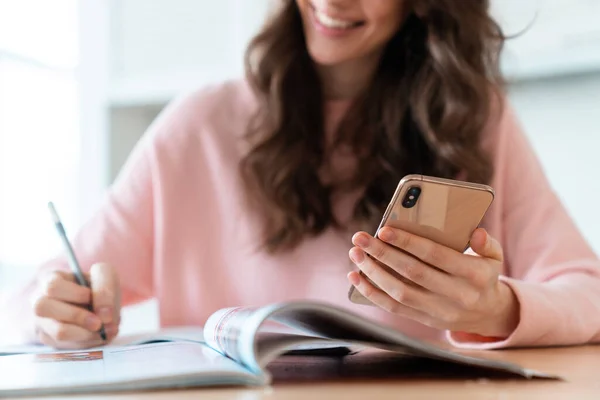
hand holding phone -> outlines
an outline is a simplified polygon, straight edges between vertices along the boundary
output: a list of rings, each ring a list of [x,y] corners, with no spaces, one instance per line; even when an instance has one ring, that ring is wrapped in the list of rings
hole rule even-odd
[[[351,302],[377,306],[384,309],[441,329],[461,330],[483,334],[505,334],[514,325],[516,300],[510,289],[498,279],[502,264],[502,247],[482,229],[477,229],[493,200],[494,192],[489,186],[411,174],[401,180],[374,236],[359,231],[353,238],[354,247],[349,254],[361,272],[351,272],[348,277],[352,285],[348,295]],[[464,254],[469,245],[477,255]]]
[[[400,181],[392,198],[374,235],[377,238],[382,228],[387,227],[395,228],[428,239],[457,251],[463,252],[468,248],[471,235],[480,223],[492,202],[494,197],[493,189],[489,186],[420,175],[408,175]],[[371,303],[352,286],[349,293],[349,299],[355,303],[371,305]]]

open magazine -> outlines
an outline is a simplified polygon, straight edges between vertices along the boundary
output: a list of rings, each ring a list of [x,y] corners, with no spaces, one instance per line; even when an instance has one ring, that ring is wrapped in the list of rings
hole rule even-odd
[[[211,315],[203,328],[187,328],[167,330],[154,335],[120,338],[109,346],[78,351],[57,351],[43,347],[4,349],[4,356],[0,356],[0,397],[13,396],[139,390],[206,386],[237,385],[257,386],[270,384],[274,378],[267,367],[274,361],[287,357],[300,364],[304,357],[334,363],[362,352],[376,350],[387,354],[433,360],[526,378],[557,378],[502,361],[470,356],[420,341],[336,306],[312,302],[287,302],[252,308],[230,308],[220,310]]]

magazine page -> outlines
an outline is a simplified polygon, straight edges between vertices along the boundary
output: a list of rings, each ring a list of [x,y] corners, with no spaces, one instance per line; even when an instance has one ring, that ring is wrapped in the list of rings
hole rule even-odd
[[[240,344],[241,331],[247,328],[247,322],[253,315],[255,308],[237,307],[232,307],[219,310],[212,314],[205,323],[204,330],[204,338],[207,345],[226,356],[236,360],[241,361],[239,348],[242,346],[252,346],[252,343]],[[251,332],[251,343],[254,339],[255,332]]]
[[[267,319],[266,315],[270,313],[271,306],[257,308],[243,307],[228,308],[220,310],[211,315],[205,325],[204,335],[207,345],[247,367],[256,373],[263,373],[263,367],[267,364],[266,360],[271,360],[283,354],[308,355],[323,355],[336,356],[345,355],[358,350],[351,343],[330,338],[307,335],[274,319]]]
[[[151,343],[164,342],[181,342],[204,343],[204,331],[203,327],[191,326],[183,326],[179,327],[171,327],[163,328],[158,331],[150,331],[127,335],[120,335],[111,342],[107,347],[127,346],[127,345]]]
[[[525,377],[557,378],[539,372],[526,369],[514,364],[492,359],[473,356],[443,348],[410,337],[400,332],[365,318],[340,307],[322,303],[310,302],[289,302],[270,305],[258,308],[232,308],[220,311],[211,317],[205,328],[205,338],[208,344],[234,359],[239,360],[251,370],[259,371],[282,352],[299,344],[309,346],[342,346],[388,350],[399,354],[436,359],[477,367],[501,371]],[[269,326],[276,326],[294,335],[286,337],[270,335],[263,335]],[[260,346],[260,335],[279,345],[274,351],[272,346]]]
[[[94,348],[88,350],[99,350],[134,345],[162,342],[181,342],[204,343],[203,331],[203,327],[185,326],[182,327],[170,327],[161,329],[157,332],[152,331],[126,335],[120,335],[107,345]],[[19,354],[33,354],[54,352],[58,351],[54,348],[40,344],[25,344],[19,345],[0,346],[0,356]]]
[[[133,389],[138,390],[177,387],[188,387],[210,385],[263,385],[266,381],[266,377],[253,374],[245,368],[207,346],[188,342],[166,342],[160,343],[95,350],[88,350],[35,354],[28,354],[0,357],[0,372],[3,377],[0,381],[0,397],[30,395],[120,391]]]

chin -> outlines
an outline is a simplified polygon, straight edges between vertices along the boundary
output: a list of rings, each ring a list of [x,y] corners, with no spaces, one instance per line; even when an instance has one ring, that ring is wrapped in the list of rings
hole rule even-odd
[[[349,60],[349,58],[342,54],[336,54],[330,51],[316,50],[309,49],[309,54],[314,63],[324,66],[333,66],[342,64]]]

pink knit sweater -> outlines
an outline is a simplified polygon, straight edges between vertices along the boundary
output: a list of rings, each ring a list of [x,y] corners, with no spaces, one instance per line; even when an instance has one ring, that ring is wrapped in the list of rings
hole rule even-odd
[[[502,278],[515,292],[520,303],[520,322],[513,334],[501,341],[475,338],[470,342],[368,306],[354,305],[346,299],[349,286],[346,275],[353,268],[348,258],[351,234],[329,230],[317,238],[306,240],[292,252],[272,256],[255,250],[258,244],[260,221],[244,204],[237,166],[245,150],[240,139],[257,104],[246,82],[229,81],[187,94],[171,104],[154,123],[135,149],[100,209],[75,237],[74,248],[83,266],[87,268],[96,262],[109,262],[119,269],[125,306],[157,297],[162,326],[203,324],[211,313],[222,307],[263,304],[294,299],[321,300],[345,307],[395,327],[411,335],[427,339],[445,338],[455,345],[472,348],[492,348],[554,344],[574,344],[600,340],[600,262],[583,238],[550,186],[535,155],[509,106],[501,116],[490,123],[485,135],[485,147],[492,150],[496,174],[491,184],[496,192],[496,197],[483,225],[503,246],[506,260]],[[1,312],[19,326],[30,327],[27,297],[33,288],[31,283],[9,298]],[[357,196],[351,194],[335,200],[335,211],[341,219],[348,219]],[[330,103],[327,107],[327,125],[330,132],[343,113],[344,104]],[[67,268],[65,260],[60,256],[40,268]],[[342,171],[347,161],[341,156],[333,163]]]

